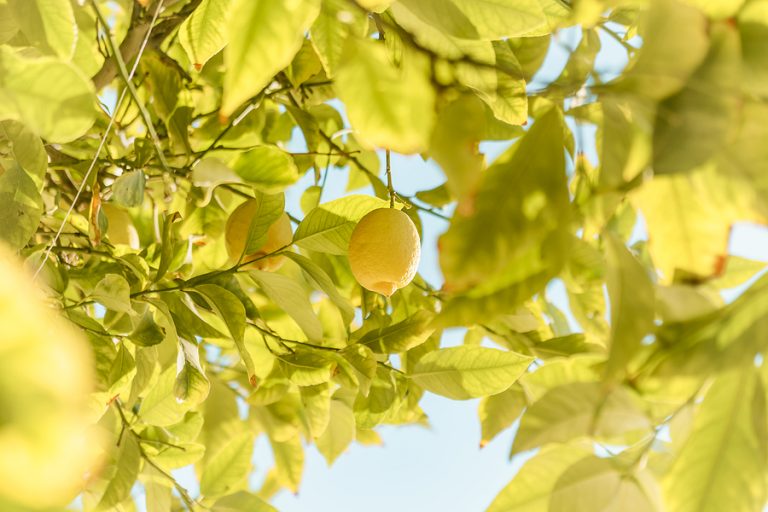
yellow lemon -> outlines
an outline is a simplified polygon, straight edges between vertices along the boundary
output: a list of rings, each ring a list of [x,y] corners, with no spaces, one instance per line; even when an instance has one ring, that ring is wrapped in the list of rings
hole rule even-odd
[[[416,273],[420,258],[420,242],[417,229],[407,214],[393,208],[382,208],[370,212],[359,221],[351,235],[348,254],[352,272],[356,280],[366,289],[390,296],[397,290],[409,284]]]
[[[285,212],[268,228],[266,242],[256,251],[244,257],[242,261],[247,262],[261,257],[246,267],[272,272],[280,268],[284,262],[285,257],[280,255],[264,258],[262,257],[290,244],[293,237],[290,220]],[[244,252],[250,226],[257,212],[258,204],[257,200],[248,200],[236,208],[230,216],[226,224],[225,235],[226,246],[230,259],[233,263],[238,261]]]
[[[9,250],[0,245],[0,327],[0,409],[2,413],[0,426],[0,503],[14,503],[29,509],[66,505],[75,497],[83,483],[83,477],[94,462],[93,440],[88,438],[89,422],[87,403],[93,384],[92,360],[87,340],[51,308],[45,305],[31,278]]]
[[[114,245],[126,245],[135,250],[140,249],[140,243],[138,233],[128,212],[116,205],[109,203],[103,203],[101,207],[108,221],[107,237],[110,243]]]

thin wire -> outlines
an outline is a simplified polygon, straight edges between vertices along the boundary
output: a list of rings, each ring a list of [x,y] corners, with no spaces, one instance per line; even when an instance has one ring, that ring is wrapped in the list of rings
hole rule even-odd
[[[127,91],[127,86],[121,93],[116,103],[108,124],[86,173],[61,224],[46,250],[41,262],[33,276],[33,280],[36,280],[49,258],[53,248],[56,244],[62,233],[68,219],[73,211],[80,196],[96,164],[114,123],[115,117],[121,106]],[[157,7],[155,11],[149,28],[143,40],[138,52],[132,68],[128,76],[129,80],[133,78],[142,55],[145,50],[152,31],[155,25],[156,21],[163,6],[164,0],[159,0]],[[104,27],[106,31],[110,27]]]

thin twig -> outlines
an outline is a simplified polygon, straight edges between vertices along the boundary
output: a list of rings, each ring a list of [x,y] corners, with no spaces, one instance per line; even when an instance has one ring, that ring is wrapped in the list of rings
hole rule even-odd
[[[123,427],[122,432],[126,432],[135,437],[141,457],[151,466],[164,476],[175,488],[189,510],[192,511],[197,507],[202,507],[202,505],[190,496],[189,492],[169,473],[152,460],[148,455],[140,443],[148,441],[141,437],[138,433],[134,431],[131,423],[126,417],[119,399],[112,400],[112,403],[118,411]]]
[[[395,200],[395,191],[394,191],[391,173],[391,165],[390,150],[386,148],[385,153],[385,166],[387,181],[387,186],[389,197],[390,208],[394,208]]]
[[[69,217],[74,209],[79,198],[85,188],[91,173],[94,169],[104,145],[115,122],[115,117],[125,96],[125,90],[123,90],[116,103],[108,124],[103,134],[93,158],[73,199],[56,234],[50,243],[44,254],[43,258],[33,276],[33,281],[36,280],[46,263],[50,255],[52,248],[56,245]],[[146,47],[146,45],[163,4],[163,0],[160,0],[148,30],[138,52],[136,60],[132,69],[128,76],[129,81],[134,75],[141,57]],[[105,24],[106,29],[108,32],[108,25]]]
[[[141,100],[135,87],[132,81],[133,73],[128,72],[126,65],[118,48],[111,35],[110,27],[98,7],[95,0],[90,0],[97,17],[103,26],[107,42],[118,67],[119,74],[125,83],[127,89],[138,108],[153,142],[153,146],[160,162],[164,169],[169,173],[172,173],[165,158],[159,137],[154,127],[150,114]],[[158,14],[162,6],[164,0],[159,0],[156,14]]]

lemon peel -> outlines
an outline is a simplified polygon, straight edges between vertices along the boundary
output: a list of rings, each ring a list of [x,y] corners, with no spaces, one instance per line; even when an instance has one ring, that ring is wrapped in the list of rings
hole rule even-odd
[[[351,269],[355,278],[364,288],[388,296],[409,284],[416,274],[420,258],[420,241],[417,229],[407,214],[393,208],[382,208],[371,211],[358,222],[350,238],[348,253]]]
[[[243,257],[242,262],[257,260],[243,267],[272,272],[279,269],[285,261],[285,257],[281,255],[272,256],[264,258],[264,256],[290,244],[293,238],[290,219],[285,212],[268,228],[265,243],[256,251]],[[225,232],[226,247],[230,259],[234,264],[238,261],[245,250],[250,226],[258,209],[258,202],[254,200],[247,200],[234,210],[227,221]]]
[[[66,505],[80,492],[85,472],[93,470],[97,460],[96,445],[89,432],[91,420],[88,409],[89,394],[93,391],[92,358],[87,340],[52,308],[47,306],[26,270],[10,251],[0,244],[0,323],[3,332],[0,338],[0,401],[3,407],[3,420],[0,424],[0,464],[0,502],[16,503],[26,510]]]

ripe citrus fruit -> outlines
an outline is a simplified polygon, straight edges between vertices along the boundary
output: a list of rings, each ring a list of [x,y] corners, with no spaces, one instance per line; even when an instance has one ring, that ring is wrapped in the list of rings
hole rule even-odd
[[[243,254],[248,237],[249,229],[260,204],[255,200],[247,200],[233,211],[226,224],[225,237],[227,251],[232,262],[237,262]],[[265,243],[255,252],[245,256],[242,261],[247,262],[264,256],[290,244],[293,236],[289,217],[284,212],[268,229]],[[280,268],[285,260],[284,256],[279,255],[270,257],[259,259],[246,267],[267,271],[274,271]]]
[[[371,211],[360,220],[351,235],[348,254],[352,272],[356,280],[366,289],[390,296],[397,290],[407,285],[416,274],[420,256],[420,242],[417,229],[407,214],[393,208],[384,208]]]
[[[30,276],[9,250],[0,244],[0,322],[3,331],[0,337],[0,401],[2,412],[0,426],[0,503],[16,503],[24,510],[67,505],[80,490],[84,474],[93,461],[92,441],[87,438],[89,420],[87,402],[93,383],[92,361],[88,341],[67,322],[60,318],[55,310],[45,305]]]
[[[139,249],[140,243],[138,233],[128,212],[116,205],[109,203],[102,203],[101,207],[103,212],[107,218],[108,226],[106,235],[109,242],[115,245],[127,245],[134,249]]]

